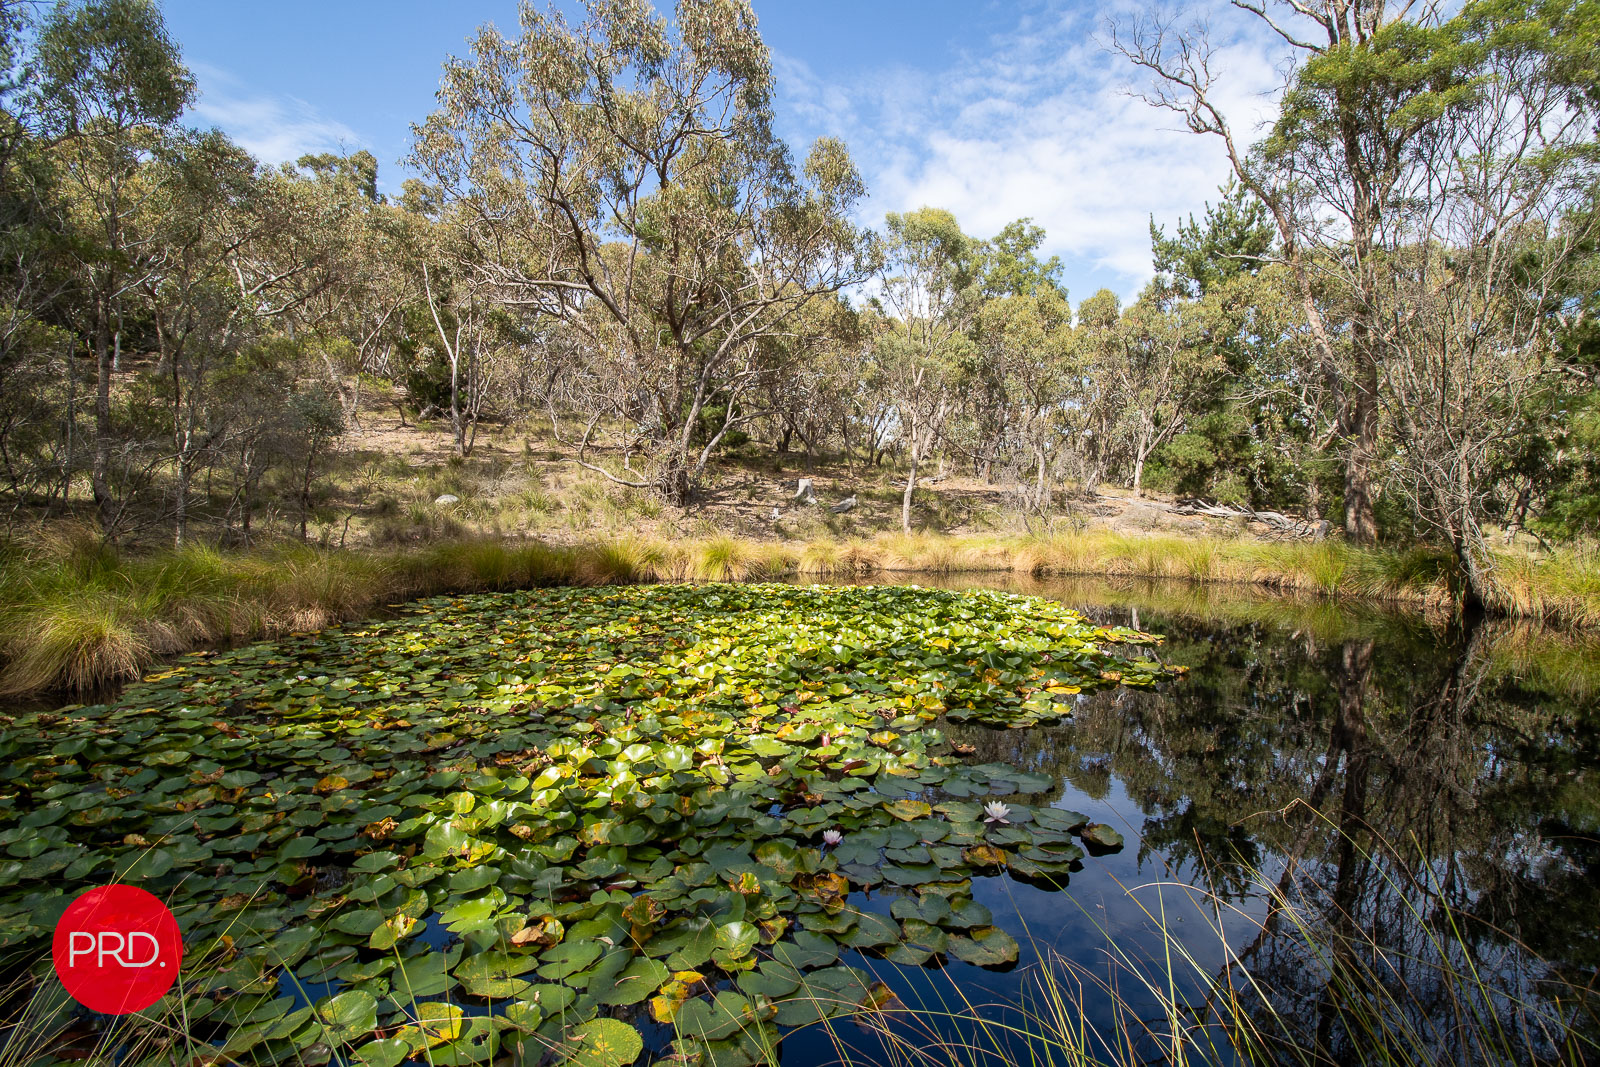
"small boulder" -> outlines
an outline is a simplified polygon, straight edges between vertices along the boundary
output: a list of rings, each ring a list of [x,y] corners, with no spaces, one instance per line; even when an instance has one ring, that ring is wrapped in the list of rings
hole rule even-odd
[[[435,499],[434,504],[441,506],[453,504],[459,502],[459,497],[452,494],[442,494]]]

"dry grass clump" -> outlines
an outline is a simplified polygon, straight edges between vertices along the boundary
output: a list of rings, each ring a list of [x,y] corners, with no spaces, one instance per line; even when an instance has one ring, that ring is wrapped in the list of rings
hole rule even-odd
[[[218,642],[314,629],[364,614],[391,600],[448,591],[478,591],[572,582],[579,572],[574,551],[528,542],[463,541],[403,551],[336,551],[291,543],[248,553],[226,553],[203,545],[125,558],[96,540],[54,532],[0,546],[0,694],[13,695],[53,689],[90,690],[138,676],[160,656]]]
[[[595,585],[629,584],[643,580],[647,580],[649,576],[641,573],[641,558],[629,541],[603,541],[584,546],[576,552],[573,578],[577,585]]]
[[[881,559],[874,549],[860,542],[851,542],[842,546],[839,552],[837,574],[843,576],[865,577],[879,573],[883,568]]]
[[[799,552],[797,570],[799,574],[810,576],[828,576],[838,573],[841,566],[841,550],[839,544],[830,538],[821,538],[806,542]]]
[[[718,582],[745,580],[751,573],[755,557],[750,545],[724,535],[713,538],[699,545],[694,559],[693,576],[699,580]]]
[[[11,695],[57,687],[84,690],[103,684],[105,680],[134,677],[154,659],[155,652],[146,633],[116,599],[103,596],[90,596],[67,599],[54,599],[30,614],[30,633],[27,641],[7,642],[10,655],[0,682],[0,693]]]
[[[1540,558],[1508,553],[1496,559],[1496,607],[1507,614],[1517,617],[1550,619],[1582,627],[1600,626],[1600,549],[1589,547],[1559,549]]]

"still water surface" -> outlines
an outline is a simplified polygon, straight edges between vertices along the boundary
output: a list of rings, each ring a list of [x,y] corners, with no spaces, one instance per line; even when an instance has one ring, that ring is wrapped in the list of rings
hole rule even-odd
[[[1073,809],[1119,828],[1128,843],[1118,854],[1088,857],[1060,892],[1000,877],[979,879],[974,894],[1023,945],[1017,965],[999,974],[953,961],[941,968],[902,969],[860,958],[845,960],[874,970],[909,1008],[889,1039],[851,1025],[792,1034],[782,1045],[783,1063],[877,1062],[1068,1062],[1048,988],[1074,993],[1088,1027],[1146,1063],[1170,1059],[1169,987],[1192,1004],[1217,1004],[1211,984],[1231,985],[1265,1032],[1285,1035],[1337,1062],[1371,1062],[1380,1043],[1337,1024],[1326,964],[1334,942],[1392,991],[1396,1044],[1421,1040],[1434,1062],[1464,1062],[1484,1053],[1475,1034],[1524,1023],[1514,1005],[1533,1004],[1558,1039],[1583,1013],[1550,1001],[1550,978],[1592,988],[1600,961],[1600,646],[1588,639],[1490,622],[1473,627],[1183,587],[1078,583],[1020,587],[1079,607],[1099,622],[1131,625],[1167,636],[1161,658],[1190,667],[1187,677],[1156,692],[1117,690],[1080,698],[1070,724],[1009,732],[952,724],[951,738],[974,746],[977,761],[1001,761],[1054,776],[1053,790],[1021,799]],[[1534,1056],[1556,1051],[1544,1032],[1504,1040]],[[1441,978],[1441,963],[1482,976],[1481,984]],[[1220,1037],[1202,1010],[1177,1024]],[[1032,1049],[1009,1026],[1052,1035]],[[866,910],[888,910],[889,899],[879,893]],[[1274,899],[1296,907],[1275,915]]]

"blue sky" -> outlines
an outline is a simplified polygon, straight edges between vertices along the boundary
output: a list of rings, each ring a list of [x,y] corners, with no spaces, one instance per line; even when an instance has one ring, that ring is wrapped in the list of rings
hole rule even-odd
[[[884,213],[930,205],[950,208],[970,234],[989,237],[1010,219],[1029,215],[1047,230],[1047,252],[1061,255],[1074,302],[1105,285],[1128,297],[1149,277],[1148,216],[1167,223],[1202,206],[1227,174],[1220,146],[1179,129],[1177,120],[1124,95],[1132,70],[1099,47],[1105,8],[1046,0],[753,0],[779,81],[779,129],[799,153],[818,134],[842,136],[867,179],[871,197],[862,220],[877,225]],[[167,23],[200,85],[195,121],[219,126],[263,159],[278,163],[309,151],[370,149],[380,160],[380,186],[397,190],[413,124],[431,110],[441,62],[486,20],[511,33],[517,24],[515,0],[319,0],[238,3],[221,0],[164,0]],[[1278,79],[1272,44],[1220,10],[1212,21],[1221,43],[1229,109],[1246,129],[1267,112]]]

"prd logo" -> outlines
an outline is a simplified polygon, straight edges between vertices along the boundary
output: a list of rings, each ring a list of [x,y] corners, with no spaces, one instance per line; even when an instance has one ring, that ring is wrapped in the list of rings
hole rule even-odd
[[[55,969],[71,997],[92,1010],[109,1014],[126,1014],[143,1010],[164,996],[176,980],[182,957],[181,933],[173,913],[155,896],[137,887],[115,884],[89,890],[73,900],[54,929],[53,956]]]

